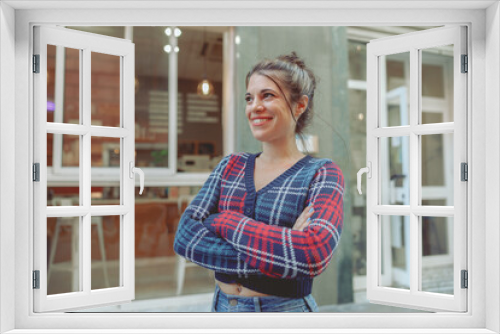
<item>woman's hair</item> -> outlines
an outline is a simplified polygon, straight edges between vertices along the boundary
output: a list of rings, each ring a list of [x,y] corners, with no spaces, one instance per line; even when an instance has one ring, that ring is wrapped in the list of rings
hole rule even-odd
[[[303,60],[299,58],[295,52],[288,55],[282,55],[274,59],[265,59],[256,64],[247,74],[245,82],[247,87],[251,76],[255,74],[263,75],[271,80],[278,86],[288,105],[293,118],[296,122],[295,133],[302,137],[304,128],[310,124],[312,117],[314,102],[314,94],[316,86],[316,79],[311,69],[307,68]],[[292,110],[292,105],[297,103],[304,94],[308,97],[308,105],[304,112],[296,119]]]

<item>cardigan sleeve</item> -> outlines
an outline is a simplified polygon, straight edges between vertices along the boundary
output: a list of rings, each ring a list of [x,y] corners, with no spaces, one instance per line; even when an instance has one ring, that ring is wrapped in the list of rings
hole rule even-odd
[[[218,205],[220,194],[221,182],[224,171],[231,157],[227,155],[217,166],[211,174],[201,189],[181,216],[174,240],[174,251],[181,256],[203,267],[222,273],[243,275],[260,273],[259,269],[249,268],[248,264],[243,261],[243,254],[239,253],[232,245],[206,228],[203,224],[204,220],[207,223],[219,215],[218,210]]]
[[[257,268],[267,276],[278,278],[314,277],[323,272],[332,258],[335,249],[339,241],[343,225],[343,204],[344,182],[343,175],[339,167],[332,162],[328,162],[318,169],[309,187],[306,205],[313,204],[314,212],[308,225],[303,231],[297,231],[287,227],[273,226],[247,217],[240,213],[232,211],[223,211],[211,221],[204,224],[210,229],[233,245],[238,251],[244,254],[243,260],[252,267]]]

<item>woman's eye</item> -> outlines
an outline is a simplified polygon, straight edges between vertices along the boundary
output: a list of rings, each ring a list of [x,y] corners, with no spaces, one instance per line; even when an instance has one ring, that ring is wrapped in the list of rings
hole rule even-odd
[[[251,101],[251,97],[250,96],[246,96],[245,99],[245,100],[247,103]]]
[[[270,93],[265,93],[264,95],[265,99],[267,97],[273,97],[274,95]]]

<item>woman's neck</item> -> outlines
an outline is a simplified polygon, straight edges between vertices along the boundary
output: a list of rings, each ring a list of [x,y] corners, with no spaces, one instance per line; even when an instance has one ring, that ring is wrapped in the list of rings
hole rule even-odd
[[[305,156],[303,153],[298,150],[294,136],[293,140],[289,140],[285,142],[280,144],[274,143],[263,143],[263,152],[259,157],[263,162],[270,163],[297,162],[297,161]]]

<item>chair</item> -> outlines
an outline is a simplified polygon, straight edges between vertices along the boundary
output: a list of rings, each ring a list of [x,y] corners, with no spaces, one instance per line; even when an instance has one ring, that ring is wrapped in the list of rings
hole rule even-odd
[[[177,295],[180,295],[182,292],[185,278],[185,274],[186,268],[192,267],[196,267],[196,264],[186,260],[185,258],[178,255],[177,255]],[[181,215],[182,213],[191,202],[194,199],[195,195],[180,195],[178,198],[178,210]]]

